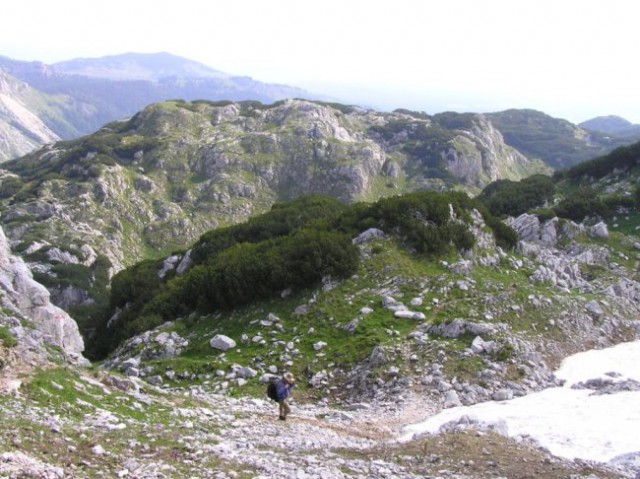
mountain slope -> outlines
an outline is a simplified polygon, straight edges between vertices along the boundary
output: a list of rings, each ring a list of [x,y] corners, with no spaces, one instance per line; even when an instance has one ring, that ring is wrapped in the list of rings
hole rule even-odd
[[[486,424],[467,416],[434,434],[398,442],[400,428],[447,408],[487,401],[504,401],[560,384],[553,370],[567,354],[639,338],[640,296],[638,214],[628,209],[625,214],[637,218],[631,236],[608,231],[605,224],[587,225],[528,213],[509,221],[520,239],[516,249],[499,248],[479,212],[458,210],[451,194],[422,193],[415,196],[443,198],[436,208],[419,211],[413,197],[391,198],[372,212],[369,205],[354,205],[346,220],[371,222],[373,212],[386,213],[386,232],[372,230],[350,242],[360,256],[357,271],[346,278],[326,277],[313,287],[284,290],[273,298],[230,309],[185,314],[129,340],[101,367],[86,371],[44,363],[45,370],[29,377],[16,370],[44,348],[30,340],[39,336],[19,333],[34,326],[28,314],[15,315],[6,295],[13,273],[5,274],[17,260],[0,247],[3,309],[0,313],[0,387],[13,394],[0,393],[0,474],[9,477],[130,477],[149,478],[284,476],[354,478],[474,477],[631,479],[639,473],[637,448],[604,464],[590,460],[558,458],[529,438],[510,440],[503,423]],[[49,229],[52,217],[70,214],[71,196],[88,209],[95,193],[106,209],[118,207],[113,191],[148,174],[144,156],[169,163],[168,150],[140,142],[145,130],[163,133],[159,140],[187,157],[190,136],[170,129],[177,117],[208,137],[213,109],[199,123],[194,117],[165,115],[160,108],[145,112],[160,121],[108,125],[101,135],[45,149],[31,159],[8,163],[16,173],[3,172],[2,186],[21,190],[11,200],[30,214],[20,219],[28,232],[15,247],[28,257],[40,276],[61,275],[68,269],[80,284],[93,281],[79,267],[100,261],[88,245],[92,231],[79,220],[69,244],[52,247],[63,227]],[[147,280],[180,280],[186,258],[200,250],[223,245],[223,231],[206,234],[190,254],[181,251],[163,260],[147,261],[127,272],[131,283],[114,281],[111,289],[140,300]],[[625,192],[638,168],[638,145],[586,166],[578,180],[597,185],[602,195]],[[248,236],[262,236],[305,220],[324,228],[327,218],[301,199],[300,210],[271,221],[229,229],[240,243],[234,258],[258,269],[273,258],[264,255],[262,263],[244,254]],[[411,230],[428,231],[438,217],[470,229],[475,240],[473,248],[433,258],[418,253],[436,237],[408,234]],[[286,370],[297,374],[291,416],[285,421],[277,421],[277,406],[264,397],[265,382]],[[386,139],[385,152],[400,148],[402,137],[412,138],[406,157],[435,144],[415,135],[425,125],[410,122],[370,133]],[[611,371],[606,380],[584,381],[582,394],[625,397],[638,384]],[[124,216],[97,219],[94,226],[108,234],[133,228]],[[102,167],[125,173],[106,190]],[[69,191],[68,205],[51,193],[64,186]],[[458,124],[456,134],[471,140],[468,123]],[[329,212],[347,211],[347,206],[326,200]],[[238,115],[238,125],[255,126],[251,115]],[[212,297],[218,291],[206,282],[200,293]],[[146,205],[136,201],[127,212],[132,216]],[[34,298],[28,293],[14,299],[21,305]],[[231,343],[218,335],[226,335],[236,343],[225,351],[217,348]],[[277,139],[284,133],[271,124],[270,133]],[[20,220],[10,225],[19,238]],[[262,107],[274,116],[279,106]],[[260,285],[261,277],[241,277]],[[404,219],[400,228],[393,227],[395,219]],[[207,265],[230,265],[217,259]],[[312,104],[306,111],[320,113]],[[284,121],[289,128],[304,128]],[[225,161],[240,161],[228,154]]]
[[[618,146],[629,143],[629,139],[608,136],[596,131],[588,131],[565,120],[554,118],[541,112],[526,109],[522,110],[511,109],[506,111],[486,114],[487,117],[503,135],[506,143],[522,152],[529,157],[542,159],[546,164],[556,169],[568,168],[576,164],[606,153]]]
[[[328,195],[344,202],[364,201],[424,189],[437,190],[459,188],[473,191],[498,178],[519,178],[546,168],[540,162],[533,162],[503,143],[500,135],[482,115],[473,116],[467,129],[446,129],[431,120],[402,113],[383,113],[338,105],[328,105],[299,100],[289,100],[270,105],[255,103],[168,102],[151,105],[127,121],[109,124],[95,134],[77,140],[50,145],[26,157],[6,163],[6,169],[0,173],[1,220],[10,239],[43,274],[38,279],[49,286],[57,303],[67,308],[99,299],[78,278],[102,278],[146,257],[156,257],[187,246],[207,230],[240,222],[269,209],[277,201],[312,194]]]
[[[23,156],[43,144],[56,141],[60,139],[43,121],[36,110],[37,103],[46,103],[45,97],[22,82],[0,70],[0,159]]]

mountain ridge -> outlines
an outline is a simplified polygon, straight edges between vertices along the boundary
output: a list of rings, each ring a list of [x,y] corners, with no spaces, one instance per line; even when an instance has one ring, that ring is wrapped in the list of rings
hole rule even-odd
[[[334,101],[324,95],[285,85],[259,82],[251,78],[224,73],[197,62],[165,52],[144,54],[129,53],[96,58],[82,58],[46,65],[41,62],[18,61],[0,55],[0,69],[25,82],[41,93],[49,105],[29,110],[59,137],[67,140],[95,132],[106,123],[127,118],[150,104],[171,99],[236,101],[255,100],[264,103],[293,98]],[[638,138],[634,133],[618,136],[586,129],[532,110],[508,110],[504,112],[486,114],[510,145],[533,159],[541,159],[554,168],[566,167],[602,154]],[[19,153],[13,154],[0,152],[0,161],[16,157]],[[515,118],[499,120],[510,115]]]
[[[122,54],[112,55],[96,58],[77,58],[65,61],[53,63],[51,66],[61,73],[117,80],[144,80],[157,81],[167,77],[186,78],[203,78],[230,79],[233,75],[216,70],[201,63],[171,54],[167,52],[149,53],[140,53],[131,52]]]
[[[27,84],[45,100],[41,108],[30,108],[30,112],[37,117],[60,138],[68,140],[94,132],[108,122],[128,118],[151,103],[173,99],[195,100],[199,99],[240,101],[245,100],[254,100],[268,103],[285,98],[314,98],[323,99],[323,95],[315,94],[291,86],[259,82],[249,77],[228,75],[193,61],[168,54],[128,54],[96,59],[84,59],[60,63],[62,68],[40,62],[18,61],[0,55],[0,70]],[[92,64],[91,76],[79,74],[82,70],[78,65]],[[20,155],[7,153],[0,156],[0,162]],[[169,66],[157,66],[168,59],[172,62]],[[116,66],[105,66],[105,62],[114,61]],[[127,65],[135,70],[127,72]],[[197,76],[186,77],[187,73]]]
[[[593,118],[584,122],[580,123],[580,127],[590,130],[598,131],[603,133],[621,136],[629,136],[633,137],[640,136],[640,125],[631,123],[631,122],[621,117],[614,115],[610,115],[606,116],[601,116]]]

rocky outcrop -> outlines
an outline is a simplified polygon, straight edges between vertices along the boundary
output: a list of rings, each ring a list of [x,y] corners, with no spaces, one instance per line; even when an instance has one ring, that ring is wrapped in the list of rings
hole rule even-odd
[[[450,144],[450,148],[442,153],[443,157],[447,162],[447,170],[454,177],[463,183],[476,186],[481,188],[491,182],[503,178],[522,178],[530,167],[530,161],[521,153],[506,144],[502,135],[484,115],[473,115],[471,128],[457,131],[456,136]]]
[[[3,231],[0,228],[0,284],[2,307],[14,314],[7,319],[11,331],[18,339],[33,344],[41,340],[47,343],[58,347],[68,354],[78,357],[85,347],[76,323],[66,312],[50,303],[50,294],[45,287],[34,281],[31,273],[21,258],[12,255]],[[14,318],[24,318],[24,324]]]

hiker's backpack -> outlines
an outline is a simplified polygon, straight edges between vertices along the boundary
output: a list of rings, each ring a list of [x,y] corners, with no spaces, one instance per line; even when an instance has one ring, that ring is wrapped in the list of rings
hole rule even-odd
[[[269,381],[267,388],[267,396],[274,401],[278,401],[277,388],[277,380],[273,379]]]

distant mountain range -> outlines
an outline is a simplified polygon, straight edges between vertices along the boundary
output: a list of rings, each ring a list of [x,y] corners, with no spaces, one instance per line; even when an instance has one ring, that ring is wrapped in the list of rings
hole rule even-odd
[[[144,80],[157,82],[168,78],[211,79],[229,80],[234,78],[232,75],[213,69],[203,64],[164,52],[152,54],[130,53],[108,56],[100,58],[80,58],[56,63],[52,66],[61,73],[113,80]]]
[[[253,100],[268,103],[287,98],[298,98],[328,100],[328,97],[285,85],[263,83],[244,76],[235,76],[215,70],[205,65],[167,53],[148,54],[129,53],[94,59],[77,59],[49,65],[39,62],[25,62],[0,56],[0,161],[18,157],[57,137],[66,140],[94,132],[108,122],[129,117],[150,104],[169,99],[198,100]],[[24,122],[16,122],[16,117],[24,115],[25,110],[41,121],[53,134],[36,141],[38,133],[30,135]]]
[[[602,116],[591,119],[581,123],[578,125],[581,127],[588,130],[597,131],[607,134],[618,136],[632,136],[636,137],[640,136],[640,124],[633,124],[627,120],[618,116],[612,115],[610,116]]]
[[[150,54],[132,53],[95,58],[81,58],[48,65],[40,62],[26,62],[0,56],[0,162],[25,155],[41,145],[59,140],[70,140],[96,131],[109,122],[130,117],[151,104],[172,99],[219,101],[243,101],[252,100],[267,104],[290,98],[332,101],[325,96],[286,85],[263,83],[248,77],[230,75],[194,61],[163,52]],[[507,110],[485,116],[503,136],[506,143],[532,159],[540,159],[553,168],[564,168],[606,153],[617,147],[640,139],[640,127],[618,117],[600,117],[578,125],[532,110]],[[442,113],[437,115],[439,122],[453,129],[469,124],[473,114]]]

